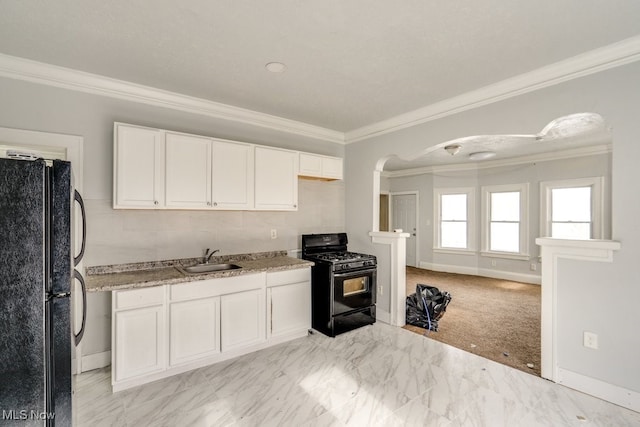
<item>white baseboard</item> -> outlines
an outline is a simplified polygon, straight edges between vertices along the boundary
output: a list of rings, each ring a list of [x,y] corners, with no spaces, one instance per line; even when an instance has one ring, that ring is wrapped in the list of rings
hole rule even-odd
[[[611,384],[564,369],[558,367],[558,379],[557,383],[615,404],[640,413],[640,393],[621,387]]]
[[[485,269],[474,267],[463,266],[444,264],[435,264],[421,261],[419,264],[419,268],[442,272],[462,274],[474,275],[499,279],[515,281],[541,285],[541,276],[528,274],[518,273],[508,271],[491,269]]]
[[[390,324],[390,313],[387,311],[380,309],[376,307],[376,320],[388,324]]]
[[[109,366],[111,363],[111,351],[104,352],[98,353],[82,356],[82,361],[81,365],[82,369],[82,372],[84,372]]]

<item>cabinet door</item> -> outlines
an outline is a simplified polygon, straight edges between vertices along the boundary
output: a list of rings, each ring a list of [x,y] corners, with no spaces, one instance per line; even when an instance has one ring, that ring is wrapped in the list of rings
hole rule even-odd
[[[114,208],[147,208],[162,207],[164,203],[164,154],[162,132],[154,129],[116,124],[114,132]]]
[[[272,287],[268,288],[269,310],[268,316],[269,320],[268,329],[269,337],[275,337],[289,333],[308,330],[311,326],[311,295],[310,282],[304,282],[292,284]]]
[[[255,147],[255,208],[265,210],[297,210],[298,196],[298,184],[297,180],[298,170],[298,152],[260,147]]]
[[[254,187],[254,154],[252,145],[227,142],[225,141],[213,140],[213,194],[212,199],[214,208],[221,209],[253,209]]]
[[[175,365],[219,353],[220,347],[219,296],[201,299],[171,303],[169,312],[170,320],[170,365]]]
[[[304,176],[319,177],[322,175],[322,157],[320,156],[304,153],[300,153],[299,163],[299,174]]]
[[[160,371],[165,370],[164,341],[165,337],[164,316],[164,310],[163,305],[116,312],[114,324],[115,330],[114,348],[115,354],[115,381],[120,381],[135,377]]]
[[[263,289],[258,289],[221,296],[221,346],[223,352],[259,343],[265,340],[265,293]]]
[[[322,175],[324,178],[337,179],[343,179],[343,159],[339,158],[327,157],[322,157]]]
[[[211,168],[212,144],[211,139],[172,133],[166,133],[166,206],[177,208],[207,208],[211,206]]]

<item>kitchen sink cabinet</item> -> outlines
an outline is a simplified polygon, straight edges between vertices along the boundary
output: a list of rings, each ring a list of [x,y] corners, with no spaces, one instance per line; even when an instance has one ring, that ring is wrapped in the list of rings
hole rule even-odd
[[[169,306],[169,363],[171,367],[195,360],[214,355],[220,352],[220,297],[208,297],[199,299],[184,301],[171,302]]]
[[[298,210],[298,152],[264,147],[255,147],[255,208],[263,210]]]
[[[162,131],[154,129],[117,123],[114,126],[114,189],[113,208],[150,209],[164,206],[164,136]]]
[[[305,334],[311,327],[311,292],[310,273],[309,269],[301,269],[282,272],[271,273],[267,275],[267,338],[271,339],[298,333]]]
[[[166,149],[165,178],[165,207],[170,208],[201,209],[212,207],[212,143],[210,139],[196,136],[167,132],[165,138]]]
[[[112,383],[114,392],[241,355],[285,341],[305,336],[310,326],[310,267],[285,271],[249,274],[143,288],[112,291]]]
[[[343,179],[343,159],[339,158],[306,153],[300,153],[299,166],[299,175],[303,177],[308,177],[329,180],[338,180]]]

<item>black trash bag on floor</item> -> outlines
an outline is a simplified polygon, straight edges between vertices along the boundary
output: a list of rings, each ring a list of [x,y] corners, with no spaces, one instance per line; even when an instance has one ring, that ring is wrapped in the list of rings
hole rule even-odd
[[[417,326],[437,332],[438,328],[438,320],[442,318],[451,299],[451,294],[445,291],[442,292],[436,287],[423,284],[417,284],[416,289],[416,293],[409,295],[406,299],[406,323]]]

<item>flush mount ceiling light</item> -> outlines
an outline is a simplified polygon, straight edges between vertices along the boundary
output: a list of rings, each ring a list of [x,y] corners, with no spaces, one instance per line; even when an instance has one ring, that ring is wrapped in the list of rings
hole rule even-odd
[[[286,65],[282,63],[278,62],[270,62],[265,65],[265,68],[269,71],[273,73],[281,73],[285,71],[286,67]]]
[[[493,157],[496,156],[496,152],[490,151],[483,151],[481,152],[476,152],[469,154],[469,159],[473,161],[476,161],[485,160]]]
[[[453,156],[459,152],[461,148],[461,145],[457,144],[452,144],[444,147],[445,151],[451,155]]]

